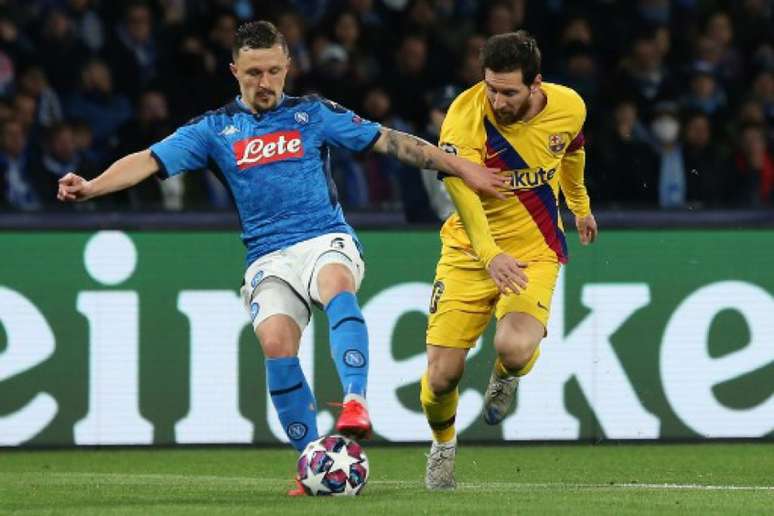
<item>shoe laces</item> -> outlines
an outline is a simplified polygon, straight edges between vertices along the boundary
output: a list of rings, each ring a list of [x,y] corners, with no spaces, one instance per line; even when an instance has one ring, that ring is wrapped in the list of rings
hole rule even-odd
[[[430,453],[425,455],[429,461],[429,468],[432,469],[438,468],[446,460],[452,459],[454,456],[454,447],[446,446],[432,446]]]
[[[506,379],[498,378],[490,384],[491,398],[499,398],[506,395],[506,387],[511,387],[512,383],[511,379]]]
[[[354,399],[352,399],[346,402],[327,402],[327,405],[337,408],[343,409],[349,406],[353,406],[364,407],[362,403]]]
[[[505,386],[503,382],[499,380],[493,382],[490,388],[491,398],[496,399],[503,397],[505,393]]]

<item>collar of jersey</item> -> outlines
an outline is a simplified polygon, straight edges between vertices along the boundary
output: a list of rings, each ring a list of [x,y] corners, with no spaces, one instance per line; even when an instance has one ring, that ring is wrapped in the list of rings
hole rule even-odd
[[[244,111],[250,114],[259,116],[264,113],[254,113],[243,101],[240,94],[236,98],[236,103],[239,108]],[[268,111],[274,111],[281,107],[284,102],[287,96],[283,93],[279,101],[276,106]]]

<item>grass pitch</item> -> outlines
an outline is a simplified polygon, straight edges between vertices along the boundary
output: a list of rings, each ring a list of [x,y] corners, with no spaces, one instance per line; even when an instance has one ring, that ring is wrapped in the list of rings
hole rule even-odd
[[[369,483],[360,498],[287,498],[284,493],[290,486],[296,454],[288,449],[253,449],[245,448],[36,451],[0,450],[0,513],[59,514],[181,514],[445,514],[655,514],[774,514],[774,443],[751,444],[512,446],[490,447],[464,446],[458,450],[457,469],[458,490],[448,493],[428,493],[422,485],[426,447],[366,447],[372,469]]]

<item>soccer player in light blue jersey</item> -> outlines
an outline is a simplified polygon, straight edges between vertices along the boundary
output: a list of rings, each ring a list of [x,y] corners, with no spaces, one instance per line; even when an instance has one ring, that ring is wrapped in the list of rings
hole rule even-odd
[[[421,139],[369,122],[335,103],[317,96],[293,97],[282,93],[290,59],[284,36],[268,21],[246,23],[238,28],[231,71],[239,83],[240,95],[227,105],[196,118],[150,148],[122,157],[90,182],[71,172],[59,181],[58,198],[62,201],[82,201],[130,187],[155,173],[164,178],[186,172],[208,168],[214,171],[233,197],[242,227],[241,237],[247,249],[242,295],[264,354],[269,394],[288,437],[296,450],[303,450],[307,443],[318,438],[315,399],[297,359],[301,334],[311,318],[312,304],[324,309],[328,320],[332,353],[343,390],[343,407],[335,429],[356,438],[369,437],[372,427],[367,408],[368,338],[365,322],[355,295],[365,274],[360,243],[343,215],[328,165],[330,145],[357,151],[371,150],[389,155],[417,168],[430,168],[462,178],[475,191],[503,198],[499,190],[504,180],[497,171],[448,154]]]

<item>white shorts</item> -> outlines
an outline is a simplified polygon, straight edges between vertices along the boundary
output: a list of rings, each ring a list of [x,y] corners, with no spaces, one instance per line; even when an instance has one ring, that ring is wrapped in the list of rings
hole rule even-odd
[[[331,233],[300,242],[288,247],[260,257],[249,266],[245,274],[241,293],[246,308],[250,314],[254,328],[270,316],[280,314],[288,315],[296,321],[301,331],[305,329],[311,317],[311,304],[322,307],[317,282],[317,276],[322,267],[331,263],[341,264],[348,267],[354,277],[356,289],[360,287],[365,271],[365,266],[353,237],[346,233]]]

